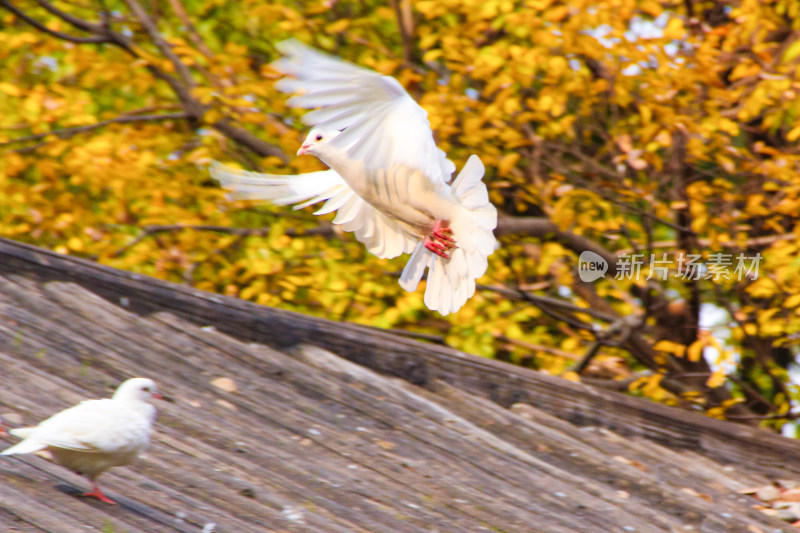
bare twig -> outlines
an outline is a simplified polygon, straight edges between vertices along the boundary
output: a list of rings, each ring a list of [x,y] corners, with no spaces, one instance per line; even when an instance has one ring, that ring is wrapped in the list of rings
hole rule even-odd
[[[93,24],[86,20],[72,15],[56,7],[46,0],[36,0],[38,4],[48,11],[76,28],[86,32],[98,34],[102,32],[102,31],[99,25]]]
[[[609,265],[609,273],[614,274],[617,269],[617,256],[590,239],[574,233],[560,230],[556,224],[544,217],[514,217],[502,214],[498,219],[498,223],[495,235],[500,236],[511,234],[521,234],[543,238],[548,237],[563,244],[572,251],[579,254],[584,251],[592,251],[604,259]]]
[[[753,414],[751,415],[743,414],[745,415],[733,414],[725,414],[725,418],[729,420],[792,420],[800,418],[800,412],[798,413],[787,413],[782,415],[778,414],[760,415]]]
[[[169,3],[173,11],[180,20],[187,32],[189,37],[202,54],[209,58],[213,57],[213,53],[208,47],[200,35],[180,0],[169,0]]]
[[[495,292],[504,296],[527,301],[536,304],[538,308],[543,306],[554,307],[576,313],[582,313],[607,322],[615,322],[619,318],[590,308],[583,308],[568,302],[551,297],[535,295],[525,291],[507,287],[482,285],[478,284],[477,289]]]
[[[605,167],[594,158],[577,150],[572,146],[559,143],[545,142],[539,142],[546,148],[546,152],[558,152],[569,155],[576,158],[589,167],[595,172],[615,182],[620,179],[620,175],[614,171]],[[620,206],[630,212],[676,230],[693,233],[691,229],[661,218],[648,211],[638,208],[616,198],[595,187],[590,183],[583,179],[578,179],[580,185],[585,188],[593,192],[605,200]]]
[[[397,19],[398,26],[401,36],[405,62],[413,63],[413,56],[414,52],[413,43],[414,25],[413,14],[409,0],[391,0],[391,4],[395,11]]]
[[[154,235],[162,233],[172,233],[189,230],[214,232],[240,236],[261,236],[269,234],[270,227],[254,228],[239,228],[215,225],[199,225],[171,224],[169,225],[147,225],[142,228],[142,233],[137,236],[133,240],[111,254],[111,257],[118,257],[147,238]],[[331,224],[323,224],[317,227],[299,231],[289,227],[284,233],[291,237],[303,236],[326,235],[334,235],[335,233]]]
[[[191,88],[196,86],[189,69],[178,57],[173,51],[171,47],[161,35],[155,23],[137,0],[125,0],[131,10],[138,19],[154,44],[160,50],[164,57],[170,61],[181,78],[186,85]]]
[[[155,111],[183,109],[179,104],[162,104],[160,105],[154,105],[125,111],[121,112],[119,116],[135,116],[147,114],[151,114]]]
[[[495,338],[501,342],[503,342],[524,348],[531,351],[538,351],[565,358],[575,360],[578,358],[577,354],[572,353],[552,347],[548,346],[530,343],[520,340],[511,338],[504,335],[501,335]]]
[[[780,241],[797,239],[797,235],[790,233],[785,234],[781,234],[756,237],[746,239],[741,243],[746,247],[757,247],[766,246]],[[676,249],[679,245],[678,241],[671,240],[669,241],[655,241],[651,244],[653,249]],[[706,248],[712,245],[712,241],[709,239],[701,238],[696,241],[700,248]],[[740,243],[736,241],[723,241],[718,243],[720,246],[733,248],[734,247],[739,247]],[[630,249],[624,249],[617,252],[620,256],[636,252],[636,250]]]
[[[0,0],[0,5],[30,25],[52,36],[70,42],[81,44],[92,44],[107,43],[112,42],[106,37],[101,35],[97,35],[90,37],[81,37],[72,35],[52,29],[28,15],[11,4],[6,0]]]
[[[64,139],[83,133],[94,130],[99,129],[111,124],[166,120],[176,120],[188,118],[188,114],[183,112],[178,113],[145,115],[130,115],[120,116],[93,124],[61,129],[39,134],[16,138],[6,142],[0,143],[0,147],[15,144],[36,140],[43,139],[50,136],[55,136]]]
[[[589,347],[583,356],[574,364],[570,370],[580,375],[586,368],[594,357],[596,356],[603,344],[600,340],[594,340],[589,346]]]
[[[443,336],[418,332],[410,331],[395,328],[391,328],[386,330],[397,335],[415,339],[423,340],[431,342],[436,344],[447,345],[445,338]]]
[[[584,355],[571,369],[578,374],[582,373],[599,351],[602,346],[615,346],[627,341],[634,329],[640,327],[643,323],[642,317],[635,315],[627,315],[620,317],[606,328],[602,330],[595,332],[595,339],[589,347]]]
[[[286,154],[279,148],[255,136],[248,131],[233,125],[228,119],[222,119],[211,125],[216,129],[232,140],[248,148],[257,154],[262,157],[274,156],[279,158],[284,162],[289,162]]]

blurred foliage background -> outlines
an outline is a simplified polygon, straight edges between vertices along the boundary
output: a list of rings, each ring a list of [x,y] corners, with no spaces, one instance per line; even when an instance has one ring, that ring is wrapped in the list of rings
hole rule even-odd
[[[792,377],[800,327],[800,148],[800,4],[794,0],[414,0],[241,0],[0,0],[0,235],[110,265],[273,306],[400,331],[465,350],[743,422],[779,428],[796,416],[792,408],[800,397]],[[428,112],[438,143],[460,167],[472,152],[484,160],[491,197],[502,214],[498,230],[501,242],[477,293],[460,312],[444,318],[423,308],[422,289],[406,294],[396,282],[406,258],[378,261],[350,236],[304,210],[229,202],[206,172],[211,160],[271,173],[296,173],[322,168],[314,158],[292,156],[306,132],[274,86],[275,43],[291,36],[348,60],[398,78]],[[579,281],[577,256],[588,249],[611,263],[608,276],[591,284]],[[641,276],[622,275],[631,254],[642,254]],[[757,272],[735,271],[739,257],[759,257]],[[682,276],[691,262],[704,265],[694,276]]]

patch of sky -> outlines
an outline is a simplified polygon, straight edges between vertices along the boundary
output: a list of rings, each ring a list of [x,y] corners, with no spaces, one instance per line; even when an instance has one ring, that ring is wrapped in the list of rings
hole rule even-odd
[[[639,16],[632,17],[628,30],[624,34],[625,39],[630,42],[634,42],[643,39],[657,39],[663,37],[663,30],[666,26],[670,16],[668,12],[662,12],[655,20],[649,20]]]
[[[56,71],[58,67],[58,61],[55,57],[49,56],[41,56],[35,61],[34,66],[41,69],[46,68],[52,71]]]
[[[603,24],[585,32],[595,38],[600,44],[606,48],[613,48],[615,44],[619,43],[621,39],[614,37],[608,37],[609,34],[612,33],[613,29],[609,24]]]

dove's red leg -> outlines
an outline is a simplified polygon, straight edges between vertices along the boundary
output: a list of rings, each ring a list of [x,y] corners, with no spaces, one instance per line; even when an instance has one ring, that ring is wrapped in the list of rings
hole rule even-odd
[[[456,248],[455,241],[452,237],[453,232],[449,227],[447,221],[436,220],[430,235],[425,235],[423,243],[426,248],[436,254],[446,259],[450,259],[450,252]]]
[[[455,245],[455,241],[452,237],[453,233],[451,229],[442,223],[441,224],[438,220],[432,231],[432,235],[440,241],[446,245]]]
[[[104,495],[100,488],[99,484],[95,481],[93,481],[93,488],[92,492],[88,492],[83,494],[82,496],[87,497],[94,497],[105,503],[112,504],[116,504],[116,502]]]
[[[423,241],[425,248],[442,257],[446,259],[449,259],[448,251],[445,246],[433,240],[430,236],[426,236]]]

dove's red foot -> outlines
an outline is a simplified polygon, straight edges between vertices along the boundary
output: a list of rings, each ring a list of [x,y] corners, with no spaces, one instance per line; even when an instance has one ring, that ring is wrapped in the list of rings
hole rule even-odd
[[[423,243],[426,248],[432,252],[446,259],[450,259],[450,252],[456,248],[455,241],[452,237],[453,232],[448,226],[448,222],[436,220],[430,235],[425,236]]]
[[[444,244],[455,246],[455,241],[452,237],[453,232],[450,228],[439,224],[437,221],[437,224],[432,231],[432,235]]]
[[[424,245],[427,249],[436,254],[446,259],[450,259],[446,246],[431,239],[430,237],[426,236],[424,240]]]
[[[116,502],[104,495],[99,486],[96,482],[93,484],[93,488],[92,492],[88,492],[81,495],[87,497],[94,497],[105,503],[112,504],[116,504]]]

